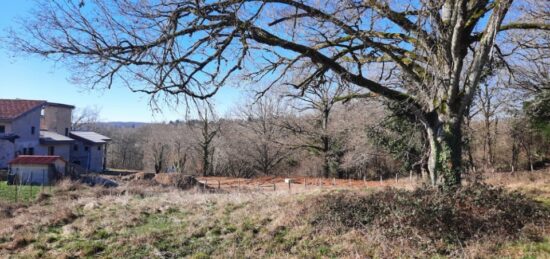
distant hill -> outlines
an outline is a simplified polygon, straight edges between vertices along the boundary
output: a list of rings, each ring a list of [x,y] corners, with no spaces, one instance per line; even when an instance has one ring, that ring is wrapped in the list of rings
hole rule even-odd
[[[123,122],[115,121],[113,122],[99,122],[98,124],[112,127],[119,128],[138,128],[146,125],[150,123],[142,122]]]

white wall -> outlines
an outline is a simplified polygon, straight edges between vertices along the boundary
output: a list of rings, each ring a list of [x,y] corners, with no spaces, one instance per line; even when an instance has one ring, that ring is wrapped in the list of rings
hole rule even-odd
[[[70,161],[72,144],[58,144],[54,145],[48,144],[41,144],[38,148],[38,152],[36,152],[36,154],[41,155],[48,155],[48,148],[51,146],[55,147],[54,148],[54,153],[53,155],[57,156],[61,156],[64,160],[69,161]]]
[[[50,184],[49,173],[49,165],[12,165],[11,170],[12,174],[18,174],[21,183],[26,184],[30,183],[35,184]]]
[[[81,166],[95,172],[99,172],[103,171],[104,149],[107,146],[104,144],[94,144],[83,142],[77,139],[76,138],[73,148],[75,144],[78,148],[77,152],[71,147],[71,162],[75,163],[75,162],[79,161]],[[89,148],[87,152],[85,149],[85,146]],[[100,150],[97,148],[100,147]]]
[[[40,116],[41,108],[37,108],[30,112],[9,123],[2,122],[0,125],[4,125],[6,128],[5,134],[15,133],[20,137],[15,140],[15,145],[8,141],[0,140],[0,168],[4,168],[8,167],[8,162],[14,158],[18,154],[23,154],[23,148],[34,148],[34,153],[39,155],[38,151],[40,134]],[[31,134],[31,127],[35,128],[34,134]]]
[[[10,142],[6,140],[0,140],[0,168],[7,168],[8,164],[9,161],[14,158],[14,145]]]

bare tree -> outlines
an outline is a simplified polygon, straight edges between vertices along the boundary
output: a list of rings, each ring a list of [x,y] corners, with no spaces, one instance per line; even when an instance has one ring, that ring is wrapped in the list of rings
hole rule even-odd
[[[294,107],[299,113],[308,112],[312,112],[313,119],[307,120],[310,125],[304,125],[303,121],[299,120],[286,120],[283,126],[288,130],[300,137],[301,141],[290,145],[316,151],[322,157],[323,163],[322,175],[325,177],[342,177],[338,173],[340,161],[345,152],[343,149],[341,138],[341,132],[335,131],[331,124],[331,114],[336,103],[344,100],[340,99],[345,95],[348,96],[352,95],[350,86],[333,75],[328,74],[322,76],[316,81],[312,82],[313,86],[301,89],[298,93],[292,93],[287,95],[297,101]]]
[[[72,116],[72,130],[97,130],[97,124],[100,120],[100,115],[101,109],[96,106],[90,106],[83,108],[74,110]]]
[[[185,145],[182,140],[178,139],[174,141],[174,160],[173,165],[176,171],[180,173],[183,173],[188,159],[188,151],[185,146]]]
[[[39,8],[25,19],[23,32],[13,32],[10,36],[12,44],[16,49],[67,61],[76,72],[75,80],[95,86],[102,83],[109,87],[117,80],[127,84],[131,89],[156,96],[163,95],[188,96],[202,99],[211,97],[231,78],[240,74],[246,79],[270,81],[268,88],[288,79],[286,72],[294,70],[304,62],[316,63],[316,69],[309,70],[303,81],[293,84],[298,87],[307,87],[322,74],[331,71],[350,83],[393,101],[402,103],[424,126],[430,149],[428,166],[432,184],[455,186],[460,184],[462,168],[462,126],[464,117],[479,87],[479,83],[494,58],[514,58],[500,56],[497,51],[499,42],[509,31],[522,29],[543,30],[533,35],[547,35],[550,25],[547,20],[549,5],[546,1],[522,1],[504,0],[386,1],[382,0],[314,2],[287,0],[145,1],[56,1],[43,1]],[[134,87],[133,80],[149,83],[141,88]],[[526,47],[520,43],[510,48],[516,51]]]
[[[200,157],[200,164],[199,171],[202,176],[210,176],[213,172],[215,149],[214,141],[221,129],[220,125],[211,109],[207,108],[198,111],[199,119],[197,125],[192,125],[196,123],[191,122],[191,126],[198,132],[195,148],[198,153]]]
[[[156,174],[166,170],[165,166],[167,161],[167,154],[169,151],[169,146],[166,144],[160,142],[156,142],[151,145],[153,162],[154,170]]]
[[[251,104],[240,110],[239,115],[244,120],[239,123],[243,129],[241,133],[247,140],[249,149],[246,152],[254,169],[265,175],[271,175],[273,171],[290,153],[290,149],[284,145],[283,141],[285,134],[281,127],[276,122],[284,118],[285,112],[284,104],[278,97],[272,96],[265,96],[255,101]]]

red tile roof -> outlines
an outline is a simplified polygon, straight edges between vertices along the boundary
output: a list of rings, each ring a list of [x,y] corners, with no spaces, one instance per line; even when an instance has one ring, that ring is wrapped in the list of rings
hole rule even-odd
[[[66,161],[64,159],[59,156],[45,156],[25,155],[21,155],[16,158],[10,161],[9,163],[10,165],[15,164],[44,164],[46,165],[55,163],[58,159],[64,161]]]
[[[33,100],[9,99],[0,99],[0,120],[11,120],[15,119],[36,108],[43,105],[46,101]]]

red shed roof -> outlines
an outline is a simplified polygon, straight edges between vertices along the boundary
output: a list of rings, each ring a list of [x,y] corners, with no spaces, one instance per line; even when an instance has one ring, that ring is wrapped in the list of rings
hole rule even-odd
[[[10,99],[0,99],[0,120],[12,120],[17,118],[38,107],[41,107],[46,101],[34,100]]]
[[[15,164],[52,164],[56,162],[54,161],[60,160],[65,161],[64,159],[59,156],[45,156],[25,155],[21,155],[16,158],[10,161],[9,163],[10,165]]]

